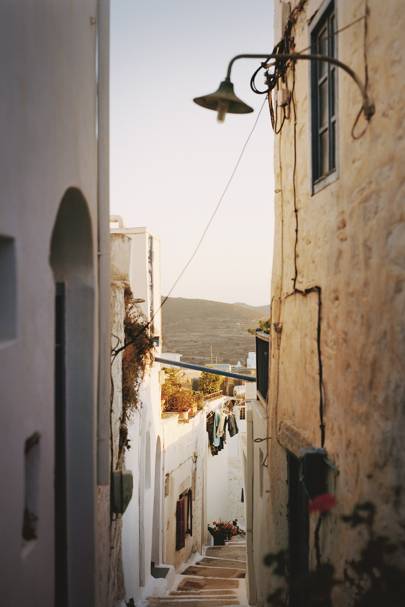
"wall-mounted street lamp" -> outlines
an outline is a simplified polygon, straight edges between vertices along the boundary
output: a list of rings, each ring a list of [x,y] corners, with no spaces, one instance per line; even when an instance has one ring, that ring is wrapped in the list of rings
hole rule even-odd
[[[362,111],[366,120],[369,121],[375,112],[375,107],[369,97],[365,86],[355,72],[348,66],[339,60],[329,56],[316,54],[292,53],[274,53],[270,54],[240,54],[233,57],[229,63],[225,80],[221,82],[218,90],[211,94],[195,98],[194,102],[203,107],[216,111],[218,114],[218,121],[223,122],[227,113],[243,114],[252,112],[254,110],[236,95],[234,91],[234,86],[231,80],[231,71],[235,61],[241,59],[266,59],[255,73],[252,79],[253,80],[257,73],[262,68],[266,70],[274,66],[276,72],[279,62],[303,60],[310,61],[319,61],[332,64],[344,70],[354,81],[357,85],[362,96]]]
[[[218,90],[211,94],[195,98],[194,99],[195,103],[205,108],[217,111],[217,118],[219,122],[223,122],[225,118],[226,113],[237,113],[235,114],[249,113],[254,112],[253,108],[248,105],[239,98],[234,92],[234,85],[228,77],[220,83]]]

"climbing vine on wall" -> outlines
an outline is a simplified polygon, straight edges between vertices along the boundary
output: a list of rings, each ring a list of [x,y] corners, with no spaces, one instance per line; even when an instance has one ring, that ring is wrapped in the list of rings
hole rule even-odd
[[[127,424],[132,414],[139,406],[139,390],[148,365],[153,362],[153,337],[148,329],[148,322],[136,304],[131,289],[127,286],[124,292],[125,311],[124,324],[124,347],[122,351],[122,411],[120,421],[120,430],[118,462],[122,459],[124,449],[130,447],[128,439],[128,429]]]
[[[123,407],[128,417],[139,405],[139,387],[144,377],[147,366],[153,361],[153,337],[145,328],[147,321],[135,303],[131,289],[127,286],[124,293],[125,307],[124,331],[126,347],[122,357]]]

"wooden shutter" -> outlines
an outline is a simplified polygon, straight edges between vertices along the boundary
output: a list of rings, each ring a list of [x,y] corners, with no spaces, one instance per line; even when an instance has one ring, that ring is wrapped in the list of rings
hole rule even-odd
[[[186,533],[188,533],[192,536],[192,524],[193,520],[192,509],[192,490],[190,489],[187,493],[187,526]]]
[[[185,500],[186,499],[182,498],[177,501],[176,508],[176,550],[182,549],[185,545],[185,537],[186,533],[185,524]]]

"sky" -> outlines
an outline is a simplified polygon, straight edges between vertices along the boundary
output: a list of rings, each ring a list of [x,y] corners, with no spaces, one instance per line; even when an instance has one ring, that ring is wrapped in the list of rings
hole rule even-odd
[[[235,92],[256,111],[246,115],[227,115],[223,124],[217,122],[215,113],[193,104],[194,97],[214,92],[225,75],[228,61],[238,53],[268,53],[273,47],[273,2],[268,0],[111,0],[111,213],[121,215],[127,227],[147,226],[160,239],[162,295],[167,293],[195,247],[231,173],[264,99],[250,90],[249,79],[259,62],[252,60],[237,61],[232,72]],[[197,255],[171,296],[209,299],[227,302],[242,302],[254,305],[268,304],[270,299],[270,279],[273,250],[273,138],[268,109],[265,105],[236,175]]]

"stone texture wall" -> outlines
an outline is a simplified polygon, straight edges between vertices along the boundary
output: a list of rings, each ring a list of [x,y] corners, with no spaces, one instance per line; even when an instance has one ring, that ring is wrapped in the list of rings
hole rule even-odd
[[[355,140],[351,137],[352,125],[361,104],[359,92],[352,79],[340,70],[338,74],[338,166],[336,180],[312,196],[310,178],[310,83],[308,62],[298,62],[295,69],[295,121],[293,107],[280,135],[275,137],[275,202],[276,220],[272,285],[272,345],[268,433],[272,435],[269,459],[270,490],[269,499],[270,550],[275,551],[287,545],[287,485],[286,450],[297,451],[305,445],[321,446],[320,396],[322,392],[325,433],[324,445],[339,474],[330,474],[330,488],[336,493],[337,507],[322,531],[321,548],[323,558],[332,560],[341,575],[345,560],[358,556],[361,538],[340,522],[340,515],[349,512],[356,503],[369,500],[376,504],[378,529],[385,534],[398,539],[405,506],[405,455],[402,446],[405,439],[404,401],[405,321],[405,185],[403,162],[405,152],[404,55],[401,49],[405,18],[402,1],[382,2],[369,0],[368,39],[366,50],[370,78],[369,92],[376,106],[376,112],[362,138]],[[350,66],[364,81],[364,22],[360,21],[338,35],[338,58]],[[308,0],[293,30],[297,51],[309,45],[309,22],[323,4],[318,0]],[[364,15],[365,0],[338,0],[337,5],[337,24],[339,29]],[[281,37],[282,4],[276,1],[276,41]],[[314,536],[311,528],[310,541],[311,560],[314,564]],[[323,385],[320,391],[320,360],[323,373]],[[360,119],[359,130],[366,124]],[[288,84],[292,87],[291,71]]]

